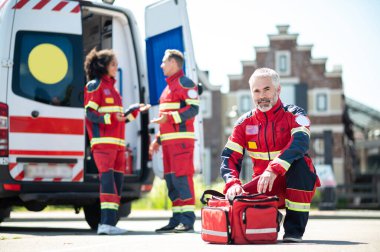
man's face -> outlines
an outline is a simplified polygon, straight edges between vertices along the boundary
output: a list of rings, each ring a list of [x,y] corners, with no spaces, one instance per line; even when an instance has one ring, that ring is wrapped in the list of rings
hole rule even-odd
[[[253,83],[250,83],[251,93],[254,103],[259,110],[263,112],[267,112],[268,111],[275,105],[278,100],[280,92],[280,86],[276,89],[270,77],[258,77],[253,80]]]
[[[178,68],[175,60],[174,59],[170,59],[168,55],[165,55],[162,60],[162,63],[160,67],[162,68],[164,76],[169,77],[174,74],[178,71]]]

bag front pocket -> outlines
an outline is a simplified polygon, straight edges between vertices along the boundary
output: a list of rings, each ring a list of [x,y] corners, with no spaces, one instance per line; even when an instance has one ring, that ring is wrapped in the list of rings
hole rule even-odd
[[[227,208],[223,209],[224,208],[208,207],[203,207],[201,211],[201,219],[202,227],[201,236],[204,241],[212,243],[226,244],[231,242],[231,229],[229,220],[228,216],[228,212]]]
[[[242,223],[243,233],[245,237],[249,242],[256,243],[275,243],[277,240],[277,210],[275,207],[271,206],[255,205],[257,206],[247,207],[242,213]]]

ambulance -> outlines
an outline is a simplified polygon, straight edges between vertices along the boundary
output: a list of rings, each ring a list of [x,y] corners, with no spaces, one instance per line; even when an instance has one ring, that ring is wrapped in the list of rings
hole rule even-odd
[[[0,222],[9,216],[12,206],[23,206],[32,211],[40,211],[49,205],[72,205],[77,213],[83,208],[86,220],[92,229],[96,229],[100,219],[98,173],[91,154],[85,126],[85,115],[83,106],[85,75],[83,68],[85,55],[93,48],[101,49],[112,48],[118,57],[119,66],[116,86],[123,99],[124,109],[134,103],[151,103],[154,107],[148,114],[141,113],[137,119],[126,126],[127,163],[119,216],[127,216],[131,210],[131,201],[138,199],[151,190],[154,177],[153,164],[148,153],[149,142],[157,130],[149,124],[150,118],[157,116],[159,96],[166,84],[160,66],[165,49],[174,48],[183,51],[185,55],[186,75],[196,82],[197,77],[185,0],[168,0],[157,2],[145,8],[146,37],[144,46],[133,13],[129,10],[113,5],[111,1],[27,0],[0,0],[0,194]],[[162,160],[156,160],[157,167],[157,171],[162,170]],[[199,151],[202,141],[197,141]],[[202,138],[201,132],[197,138]]]

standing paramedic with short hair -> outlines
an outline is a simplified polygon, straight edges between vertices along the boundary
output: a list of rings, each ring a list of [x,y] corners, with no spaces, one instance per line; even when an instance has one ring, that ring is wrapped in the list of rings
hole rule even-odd
[[[84,65],[88,81],[85,88],[85,98],[86,126],[94,159],[99,172],[100,186],[100,196],[101,220],[96,233],[101,234],[114,235],[126,233],[126,230],[116,227],[118,210],[120,203],[120,198],[126,165],[125,148],[125,123],[134,120],[140,111],[144,111],[149,109],[150,105],[138,104],[131,105],[124,115],[121,96],[115,88],[115,77],[117,73],[118,65],[116,57],[112,50],[105,50],[97,51],[94,48],[86,57]]]
[[[245,114],[237,121],[222,153],[221,174],[226,183],[224,191],[227,197],[231,198],[245,191],[251,193],[264,193],[268,195],[279,195],[282,207],[285,202],[286,212],[284,224],[284,242],[301,242],[308,219],[311,201],[316,188],[320,184],[311,160],[307,153],[309,147],[310,133],[310,121],[303,109],[294,105],[284,105],[279,98],[281,87],[279,81],[279,76],[274,70],[267,68],[260,68],[255,71],[249,81],[252,98],[256,108]],[[245,151],[252,158],[253,166],[253,175],[252,181],[242,186],[239,177],[243,158]]]
[[[152,154],[158,151],[160,145],[162,145],[164,166],[164,176],[168,190],[168,195],[172,203],[173,216],[169,219],[169,224],[161,228],[156,230],[156,232],[192,232],[195,219],[195,200],[193,179],[194,169],[193,161],[194,141],[194,117],[198,114],[199,108],[198,89],[194,82],[185,76],[182,69],[184,60],[183,54],[177,50],[166,50],[162,62],[161,67],[166,78],[167,85],[161,95],[159,102],[159,117],[150,122],[160,124],[160,131],[157,135],[155,140],[151,143],[149,151]]]

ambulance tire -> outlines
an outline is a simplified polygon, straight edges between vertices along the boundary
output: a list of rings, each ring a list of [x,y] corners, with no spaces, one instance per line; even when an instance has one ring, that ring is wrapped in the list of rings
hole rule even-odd
[[[85,216],[86,221],[91,228],[93,230],[97,230],[98,226],[99,222],[100,224],[101,214],[100,207],[100,203],[101,202],[97,201],[94,203],[89,205],[85,205],[83,208]],[[117,223],[119,219],[115,222]]]
[[[11,207],[6,207],[4,208],[0,208],[0,223],[4,221],[5,219],[10,217]]]

